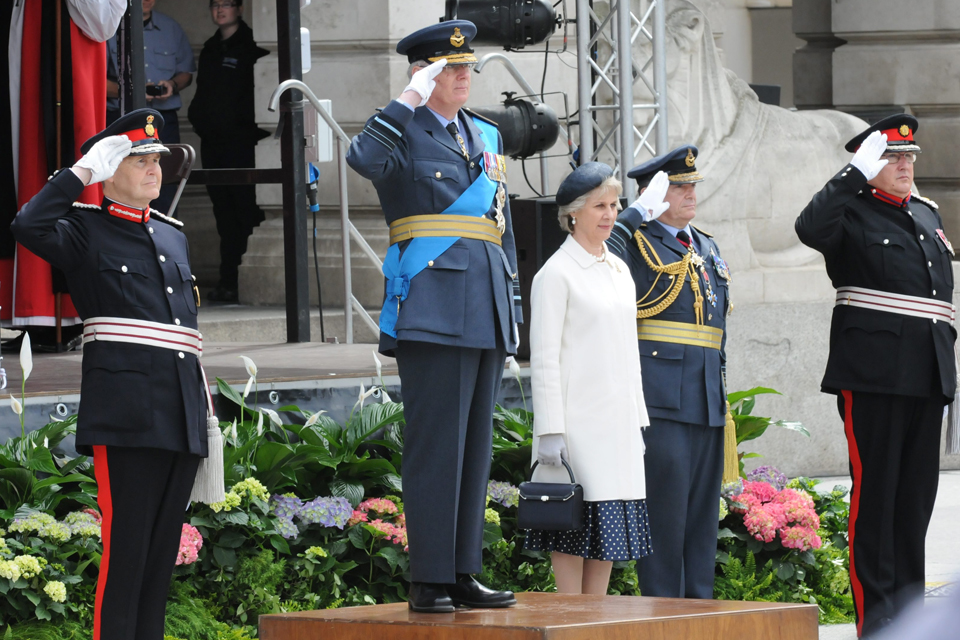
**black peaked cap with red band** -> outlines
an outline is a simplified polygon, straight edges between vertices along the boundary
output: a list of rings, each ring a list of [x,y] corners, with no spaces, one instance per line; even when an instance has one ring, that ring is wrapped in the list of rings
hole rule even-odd
[[[919,127],[918,121],[915,117],[905,114],[896,114],[882,119],[849,141],[845,146],[845,150],[849,152],[856,152],[867,137],[876,130],[887,136],[887,152],[921,152],[920,146],[914,141],[914,135]]]
[[[170,153],[169,149],[162,144],[159,138],[159,134],[164,125],[164,120],[161,114],[154,109],[144,108],[132,111],[122,116],[104,130],[85,141],[81,147],[81,153],[86,154],[99,141],[109,136],[124,135],[132,142],[132,148],[129,155],[135,156],[156,153],[166,155]]]

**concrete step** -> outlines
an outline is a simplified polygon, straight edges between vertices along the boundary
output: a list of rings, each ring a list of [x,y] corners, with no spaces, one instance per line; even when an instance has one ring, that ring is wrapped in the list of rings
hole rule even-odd
[[[286,341],[286,308],[279,306],[220,305],[205,302],[199,311],[199,327],[205,342],[235,342],[282,343]],[[328,308],[323,311],[324,333],[328,341],[335,339],[339,342],[345,342],[344,310]],[[375,344],[379,338],[366,324],[358,314],[353,314],[354,342]],[[310,332],[311,342],[321,342],[320,315],[315,307],[310,313]],[[369,312],[375,323],[378,319],[379,309]]]

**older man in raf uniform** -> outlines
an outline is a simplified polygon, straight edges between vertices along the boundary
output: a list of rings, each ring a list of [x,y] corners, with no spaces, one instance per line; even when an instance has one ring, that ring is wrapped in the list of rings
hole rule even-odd
[[[870,634],[884,626],[910,600],[923,597],[925,578],[925,536],[937,493],[941,426],[944,405],[953,400],[956,388],[952,250],[935,203],[912,194],[913,167],[920,149],[913,138],[919,124],[913,116],[901,114],[882,119],[846,144],[846,150],[855,153],[850,163],[829,181],[800,214],[795,225],[800,241],[824,254],[828,274],[837,291],[830,336],[830,351],[821,390],[837,395],[839,413],[844,422],[853,486],[849,518],[850,575],[859,635]]]
[[[409,538],[411,582],[408,605],[417,612],[450,612],[455,606],[500,607],[515,604],[511,591],[490,591],[470,576],[480,571],[485,496],[491,458],[492,414],[507,353],[516,352],[515,324],[521,320],[516,262],[501,140],[495,124],[463,108],[469,96],[472,66],[477,60],[469,45],[477,30],[471,21],[454,20],[423,28],[400,41],[396,51],[408,57],[412,77],[400,96],[372,118],[352,143],[346,161],[375,185],[390,231],[390,247],[383,267],[386,280],[385,300],[380,319],[380,351],[396,357],[401,379],[406,423],[403,458],[403,491]]]
[[[181,526],[201,457],[207,457],[208,396],[198,358],[200,351],[196,296],[182,224],[149,208],[149,202],[156,197],[161,182],[160,155],[169,152],[157,139],[164,120],[154,109],[139,109],[124,116],[82,145],[83,156],[72,168],[57,172],[37,195],[22,207],[11,227],[19,243],[64,271],[76,307],[84,322],[83,370],[76,442],[79,452],[93,455],[102,521],[103,554],[100,562],[94,613],[93,640],[123,639],[162,640],[166,599],[179,545]],[[86,185],[103,182],[104,199],[100,206],[74,203]]]
[[[729,270],[710,234],[690,225],[696,214],[696,183],[704,180],[696,169],[697,147],[688,144],[630,170],[628,177],[636,179],[642,195],[619,215],[607,245],[629,264],[636,286],[638,305],[637,322],[643,386],[651,426],[645,429],[647,494],[653,553],[640,561],[640,590],[644,596],[712,598],[715,567],[717,512],[723,466],[726,400],[723,376],[726,316],[729,311]]]

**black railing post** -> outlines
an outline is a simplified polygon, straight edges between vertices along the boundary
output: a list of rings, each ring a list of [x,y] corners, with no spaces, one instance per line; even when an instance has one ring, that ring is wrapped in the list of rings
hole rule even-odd
[[[128,8],[120,23],[117,38],[117,49],[118,57],[116,61],[118,74],[120,113],[125,113],[146,106],[145,84],[142,4],[142,0],[128,0]]]
[[[281,99],[281,165],[283,172],[282,192],[284,236],[285,296],[286,302],[287,342],[306,342],[310,340],[309,294],[308,288],[306,179],[304,149],[304,124],[301,91],[290,90]],[[298,0],[277,0],[279,83],[291,78],[302,80],[300,33],[300,8]]]

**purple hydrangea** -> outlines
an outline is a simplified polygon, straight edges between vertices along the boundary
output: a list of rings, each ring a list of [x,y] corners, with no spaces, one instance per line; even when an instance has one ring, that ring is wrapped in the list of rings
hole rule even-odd
[[[318,497],[304,504],[298,514],[301,521],[306,524],[320,524],[325,527],[336,527],[342,530],[353,513],[352,505],[344,498],[340,497]]]
[[[277,518],[276,530],[283,538],[290,539],[296,538],[299,533],[299,530],[292,520],[284,517]]]
[[[757,468],[747,474],[747,480],[753,482],[764,482],[768,483],[780,491],[786,487],[787,477],[774,467],[769,465],[765,465]]]
[[[514,507],[518,506],[519,494],[518,488],[510,483],[490,480],[488,483],[487,494],[489,499],[500,504],[505,507]]]
[[[303,506],[303,501],[294,496],[280,495],[274,495],[272,498],[273,506],[272,511],[281,520],[285,519],[292,522],[293,517],[299,515]]]
[[[736,481],[728,483],[722,485],[721,490],[721,495],[726,498],[731,499],[740,495],[743,491],[743,487],[742,480],[738,478]]]

